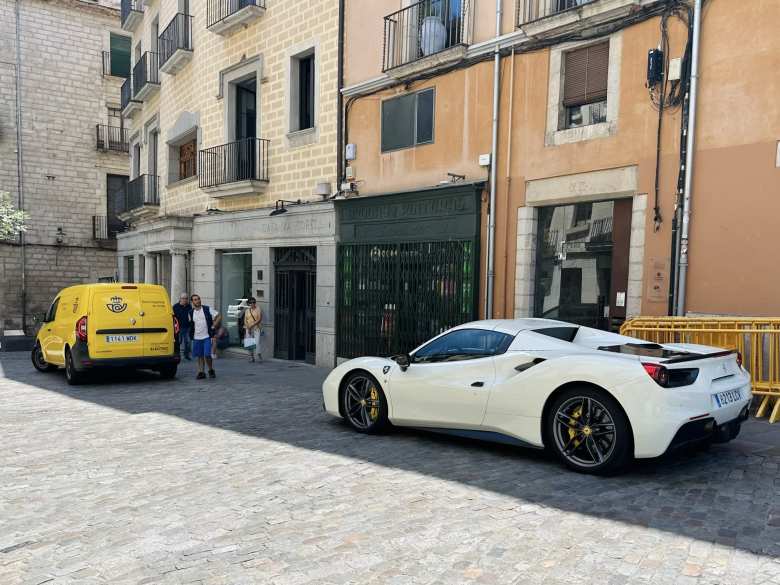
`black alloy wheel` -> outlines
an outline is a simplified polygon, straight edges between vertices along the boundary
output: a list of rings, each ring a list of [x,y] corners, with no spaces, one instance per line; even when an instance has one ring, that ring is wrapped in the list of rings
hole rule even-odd
[[[586,387],[569,389],[558,396],[549,411],[546,423],[546,444],[551,447],[562,462],[569,468],[583,473],[600,474],[614,473],[623,467],[631,456],[632,439],[629,425],[625,415],[615,400],[605,392]]]
[[[31,355],[31,359],[32,363],[36,370],[43,372],[50,372],[56,369],[56,366],[53,365],[46,362],[40,343],[36,343],[32,351]]]
[[[381,387],[374,377],[366,372],[359,371],[349,375],[344,384],[341,397],[342,403],[342,411],[345,418],[354,429],[363,433],[375,433],[380,431],[388,425],[388,413],[387,402]]]

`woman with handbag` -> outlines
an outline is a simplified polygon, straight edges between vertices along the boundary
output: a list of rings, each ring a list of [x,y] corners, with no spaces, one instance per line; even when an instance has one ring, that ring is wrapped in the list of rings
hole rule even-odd
[[[244,313],[244,327],[245,331],[244,346],[249,352],[251,362],[262,361],[262,356],[260,352],[260,339],[262,327],[262,311],[257,306],[256,300],[253,296],[247,299],[248,306]]]

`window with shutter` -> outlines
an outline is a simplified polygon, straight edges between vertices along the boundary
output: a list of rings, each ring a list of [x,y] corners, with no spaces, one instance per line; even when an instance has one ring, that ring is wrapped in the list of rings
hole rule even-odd
[[[178,179],[180,180],[195,176],[197,173],[197,140],[193,140],[184,144],[179,147],[179,174]]]
[[[609,55],[609,43],[606,42],[565,52],[564,70],[563,105],[566,111],[565,124],[566,128],[598,123],[606,121],[606,113]]]

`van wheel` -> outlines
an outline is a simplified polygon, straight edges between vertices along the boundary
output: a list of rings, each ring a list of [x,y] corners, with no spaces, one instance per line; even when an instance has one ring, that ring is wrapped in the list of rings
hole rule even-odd
[[[160,374],[161,379],[168,380],[172,379],[176,376],[177,370],[177,364],[171,364],[163,366],[158,370]]]
[[[82,383],[84,378],[84,375],[75,369],[73,358],[70,349],[68,348],[65,355],[65,369],[66,379],[69,385],[78,385]]]
[[[32,351],[31,356],[32,363],[36,370],[43,372],[50,372],[56,369],[56,366],[53,365],[46,362],[40,343],[36,343],[36,344]]]

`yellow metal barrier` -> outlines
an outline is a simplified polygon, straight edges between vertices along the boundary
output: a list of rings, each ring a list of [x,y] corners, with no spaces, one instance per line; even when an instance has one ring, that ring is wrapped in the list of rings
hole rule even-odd
[[[751,374],[752,390],[754,395],[762,397],[755,416],[761,417],[769,413],[769,423],[780,421],[780,318],[695,318],[673,317],[638,317],[626,321],[621,328],[621,334],[657,343],[693,343],[738,350],[742,353],[744,366]]]

